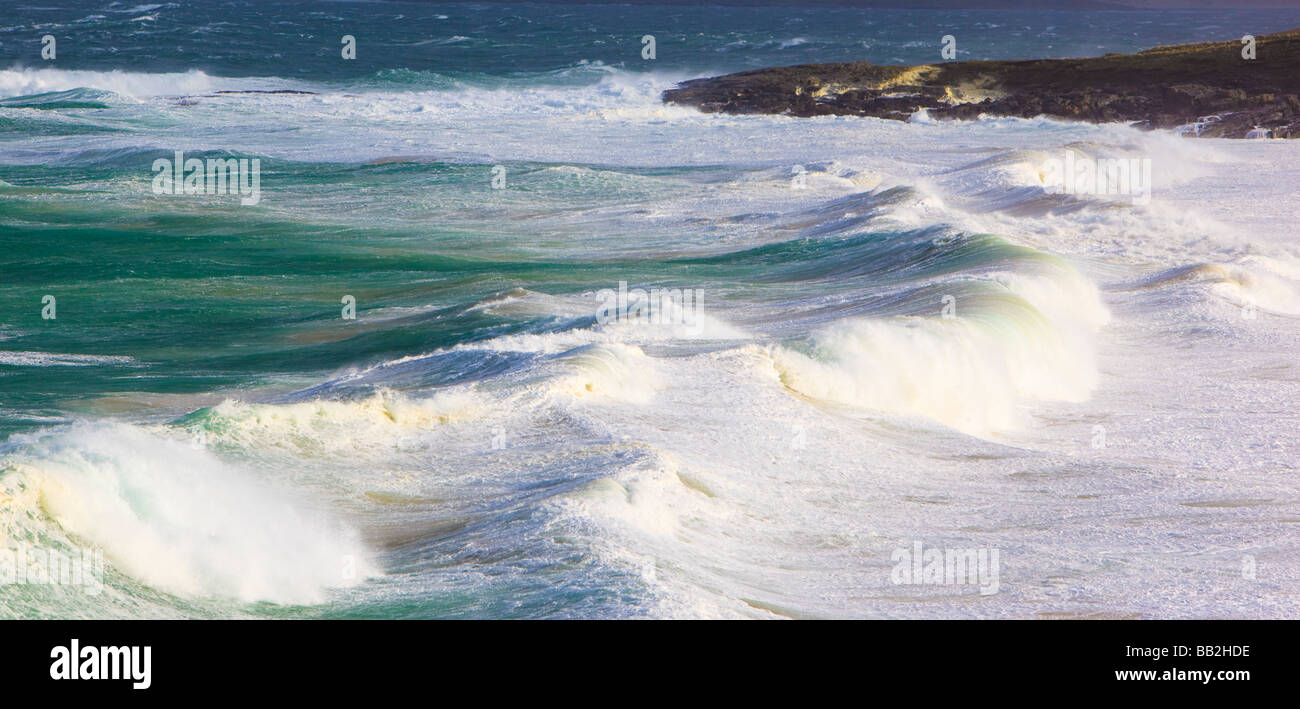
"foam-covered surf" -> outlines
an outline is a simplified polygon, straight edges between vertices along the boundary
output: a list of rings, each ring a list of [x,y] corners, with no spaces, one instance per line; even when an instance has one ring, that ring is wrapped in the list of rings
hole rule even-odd
[[[901,9],[885,25],[858,10],[680,10],[699,32],[659,37],[659,60],[641,59],[640,8],[582,10],[588,28],[573,30],[572,9],[342,4],[319,19],[329,52],[282,28],[283,7],[228,27],[210,6],[116,4],[0,21],[8,33],[107,27],[120,46],[87,36],[81,58],[0,68],[0,436],[0,543],[104,555],[102,594],[54,585],[0,585],[0,617],[1138,617],[1292,615],[1299,554],[1288,533],[1294,503],[1293,356],[1300,333],[1300,255],[1292,241],[1297,150],[1290,141],[1197,141],[1120,126],[1003,118],[956,122],[714,115],[662,104],[660,93],[682,79],[758,66],[862,58],[903,64],[929,60],[925,21]],[[995,57],[1111,50],[1195,39],[1182,21],[1159,21],[1148,39],[1114,31],[1124,13],[1085,13],[1068,33],[1030,12],[962,43]],[[891,553],[920,539],[928,546],[999,549],[1005,564],[997,593],[892,582]],[[154,194],[151,165],[178,152],[201,159],[258,159],[263,193],[256,206],[222,194]],[[1134,194],[1054,189],[1053,166],[1147,159]],[[356,64],[342,64],[332,34],[358,16],[398,28],[382,46],[364,38]],[[206,52],[203,64],[149,55],[161,36]],[[295,62],[259,55],[264,29]],[[112,56],[131,49],[143,63],[126,70]],[[1244,556],[1260,561],[1256,579],[1240,575]]]

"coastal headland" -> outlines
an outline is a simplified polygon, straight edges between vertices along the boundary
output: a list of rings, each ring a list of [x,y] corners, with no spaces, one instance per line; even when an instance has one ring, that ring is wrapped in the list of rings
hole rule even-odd
[[[863,62],[831,63],[768,68],[688,81],[663,93],[664,102],[693,106],[702,111],[738,114],[781,114],[793,116],[850,115],[906,120],[924,109],[934,119],[972,119],[981,115],[1029,118],[1039,116],[1095,122],[1129,122],[1151,129],[1177,129],[1187,135],[1206,137],[1300,137],[1300,30],[1296,29],[1246,39],[1158,47],[1132,54],[1108,54],[1101,57],[999,61],[955,61],[913,66],[879,65]]]

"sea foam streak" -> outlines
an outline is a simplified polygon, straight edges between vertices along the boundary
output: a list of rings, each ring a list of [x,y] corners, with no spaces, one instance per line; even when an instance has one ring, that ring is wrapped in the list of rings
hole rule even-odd
[[[101,71],[87,70],[21,67],[0,70],[0,98],[5,98],[84,89],[110,92],[126,98],[143,100],[155,97],[173,97],[207,94],[216,91],[266,90],[287,89],[302,90],[306,87],[301,82],[277,77],[258,77],[234,78],[212,75],[198,69],[175,72],[143,72],[120,70]]]

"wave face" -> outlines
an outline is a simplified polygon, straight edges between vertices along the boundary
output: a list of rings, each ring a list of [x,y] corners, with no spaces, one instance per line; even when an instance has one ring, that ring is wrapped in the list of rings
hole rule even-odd
[[[311,12],[279,5],[81,3],[5,15],[0,37],[28,37],[31,60],[0,72],[0,547],[103,554],[102,593],[56,584],[0,584],[0,617],[900,617],[1293,616],[1300,552],[1288,534],[1295,512],[1294,352],[1300,343],[1300,253],[1294,243],[1293,141],[1194,141],[1126,128],[1004,118],[957,123],[707,115],[660,103],[661,91],[686,78],[769,65],[855,59],[909,64],[933,60],[932,20],[909,10],[679,8],[663,30],[663,8],[332,3]],[[970,12],[961,59],[1100,53],[1235,33],[1243,11],[1181,14]],[[999,549],[1004,565],[998,593],[891,580],[892,554],[919,541],[934,547]],[[253,206],[230,194],[154,194],[152,165],[180,151],[192,159],[260,161],[262,198]],[[1079,159],[1149,159],[1151,200],[1048,190],[1046,165],[1069,153]],[[1260,33],[1298,24],[1294,11],[1247,13]],[[79,38],[52,63],[38,60],[41,34]],[[335,37],[358,37],[357,60],[342,60]],[[641,59],[641,35],[656,34],[657,59]],[[1243,558],[1270,570],[1243,580]],[[367,28],[393,27],[380,42]]]

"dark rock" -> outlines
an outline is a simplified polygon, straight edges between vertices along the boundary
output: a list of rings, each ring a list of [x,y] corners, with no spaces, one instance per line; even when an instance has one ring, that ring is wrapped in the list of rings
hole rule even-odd
[[[1300,123],[1300,31],[1296,30],[1256,37],[1256,60],[1243,59],[1241,40],[1160,47],[1130,55],[1112,54],[1096,58],[1007,61],[964,61],[915,66],[887,66],[858,62],[777,67],[685,82],[663,94],[663,101],[694,106],[705,112],[786,114],[794,116],[854,115],[903,120],[922,108],[938,119],[972,119],[982,114],[1028,118],[1040,115],[1096,122],[1129,122],[1147,128],[1182,128],[1186,135],[1241,138],[1256,127],[1270,129],[1276,138],[1300,135],[1289,126]]]

